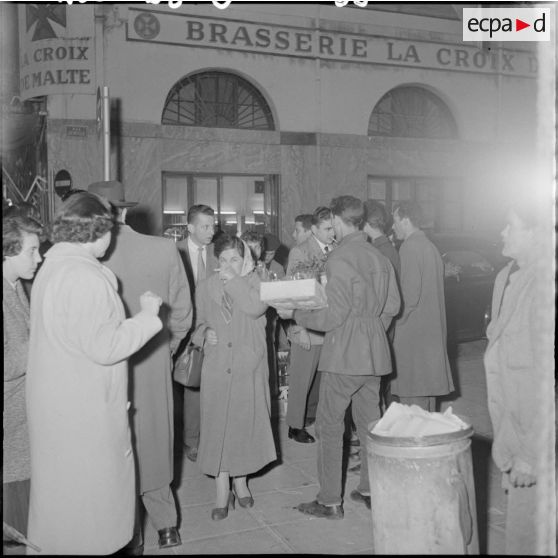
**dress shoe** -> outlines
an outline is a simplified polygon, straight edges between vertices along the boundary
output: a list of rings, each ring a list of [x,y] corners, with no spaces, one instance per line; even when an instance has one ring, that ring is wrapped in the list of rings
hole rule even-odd
[[[311,502],[299,504],[297,508],[300,512],[320,518],[335,519],[343,519],[344,515],[343,505],[336,505],[328,506],[321,504],[316,500]]]
[[[364,495],[358,491],[355,490],[351,491],[350,496],[351,500],[356,501],[354,502],[364,503],[368,509],[371,509],[371,499],[370,495]]]
[[[316,420],[314,416],[313,418],[307,418],[305,422],[305,427],[309,427],[313,425],[314,424]]]
[[[184,446],[185,448],[185,452],[186,456],[190,461],[195,462],[197,461],[198,448],[196,447],[189,446],[185,444]]]
[[[233,492],[236,499],[237,500],[239,505],[243,508],[249,508],[253,507],[254,503],[254,499],[251,495],[246,497],[239,497],[235,487],[233,487]]]
[[[229,506],[234,510],[234,496],[232,492],[229,492],[229,496],[226,507],[220,508],[213,508],[211,512],[211,516],[212,520],[222,520],[228,517]]]
[[[289,427],[288,436],[289,438],[294,440],[300,443],[311,443],[315,442],[315,438],[307,432],[304,428],[300,429],[293,428]]]
[[[176,527],[163,528],[165,529],[158,530],[159,540],[159,548],[166,548],[180,545],[182,544],[180,536],[178,531]]]

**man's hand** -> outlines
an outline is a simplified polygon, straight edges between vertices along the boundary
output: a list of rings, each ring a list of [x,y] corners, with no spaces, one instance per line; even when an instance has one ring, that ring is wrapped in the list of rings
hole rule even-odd
[[[309,333],[305,328],[301,328],[295,335],[294,339],[295,343],[296,343],[306,350],[310,350],[311,343],[310,342],[310,337]]]
[[[520,460],[515,460],[510,471],[510,483],[515,487],[528,487],[536,484],[536,476],[532,472],[532,467]]]
[[[292,319],[294,311],[293,309],[289,309],[282,307],[280,303],[276,303],[278,304],[274,304],[274,306],[280,318],[285,319]]]
[[[205,332],[205,338],[206,342],[210,345],[216,345],[218,342],[218,340],[216,332],[212,328],[208,328]]]

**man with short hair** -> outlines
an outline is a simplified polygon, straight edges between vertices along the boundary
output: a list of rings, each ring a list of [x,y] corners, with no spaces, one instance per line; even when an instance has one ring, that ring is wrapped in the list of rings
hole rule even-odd
[[[316,433],[318,441],[318,475],[320,490],[315,501],[298,505],[299,512],[322,518],[342,519],[344,515],[342,503],[342,464],[344,420],[347,407],[352,403],[358,433],[362,448],[366,447],[368,424],[380,418],[379,399],[380,377],[391,372],[391,359],[386,331],[401,306],[393,269],[388,260],[367,242],[366,236],[360,229],[364,219],[363,203],[353,196],[343,195],[332,200],[333,223],[338,245],[326,261],[328,307],[317,310],[294,310],[294,320],[306,327],[326,332],[319,365],[322,376],[316,423]],[[359,486],[351,494],[352,499],[370,508],[370,491],[366,452],[363,452]],[[292,312],[279,310],[279,314],[286,319]]]
[[[428,411],[434,412],[436,408],[436,397],[451,393],[454,388],[447,351],[447,335],[444,290],[444,266],[438,250],[419,227],[422,216],[421,207],[414,202],[403,201],[396,204],[393,213],[393,228],[398,239],[403,240],[399,253],[401,261],[401,270],[400,281],[403,309],[395,324],[394,351],[396,374],[391,387],[392,393],[398,396],[401,403],[410,405],[415,404]]]
[[[191,326],[192,314],[187,278],[174,242],[170,240],[138,233],[126,224],[127,209],[138,204],[125,201],[123,185],[118,180],[92,183],[87,190],[106,198],[117,211],[117,223],[113,231],[114,241],[103,262],[118,277],[120,294],[128,317],[140,311],[140,294],[149,290],[158,293],[163,300],[163,329],[128,360],[129,365],[132,439],[137,459],[138,494],[150,520],[158,532],[160,549],[182,544],[177,527],[178,520],[176,504],[170,485],[174,476],[174,450],[172,358]],[[124,550],[131,554],[142,554],[143,540],[138,506],[133,542]]]
[[[400,267],[400,260],[399,255],[392,243],[387,237],[385,233],[387,228],[387,213],[383,204],[375,200],[369,199],[364,202],[366,219],[363,230],[368,236],[373,246],[377,248],[381,253],[389,259],[394,268],[396,279],[399,285]],[[382,377],[380,394],[381,398],[381,407],[385,413],[391,402],[391,375]],[[388,339],[393,345],[395,320],[391,325],[388,331]]]
[[[312,421],[317,407],[317,396],[312,399],[313,406],[307,410],[307,403],[310,391],[318,394],[319,384],[319,372],[317,372],[324,336],[322,332],[308,330],[299,324],[293,323],[287,329],[287,334],[291,342],[291,352],[288,372],[289,380],[289,385],[286,421],[289,426],[288,437],[299,443],[312,443],[316,440],[305,428],[307,414],[309,421]],[[293,247],[289,254],[287,269],[287,275],[293,274],[301,266],[309,265],[313,262],[324,262],[332,248],[334,237],[331,210],[326,207],[318,207],[312,217],[311,234],[307,240]]]
[[[300,245],[308,239],[312,233],[311,229],[312,223],[312,214],[302,214],[295,217],[295,226],[292,235],[296,245]]]
[[[218,261],[214,254],[212,241],[215,231],[215,223],[214,210],[209,206],[202,204],[190,206],[187,216],[187,223],[188,237],[176,243],[177,244],[186,272],[190,288],[191,302],[193,309],[193,315],[192,326],[186,338],[179,349],[179,353],[185,348],[196,325],[195,289],[198,283],[213,273],[218,266]],[[200,388],[194,388],[184,387],[184,436],[185,454],[190,461],[196,461],[200,434]]]

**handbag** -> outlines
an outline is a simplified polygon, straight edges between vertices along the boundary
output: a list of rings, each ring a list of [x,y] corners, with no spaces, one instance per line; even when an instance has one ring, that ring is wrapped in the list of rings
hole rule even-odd
[[[173,373],[173,379],[177,382],[186,387],[199,388],[201,383],[201,372],[203,363],[204,351],[202,347],[189,343],[184,351],[176,360]]]

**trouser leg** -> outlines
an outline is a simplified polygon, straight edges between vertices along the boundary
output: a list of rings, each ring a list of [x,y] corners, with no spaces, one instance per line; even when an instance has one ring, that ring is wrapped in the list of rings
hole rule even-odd
[[[320,490],[317,496],[318,502],[325,505],[337,505],[342,503],[342,464],[344,416],[354,390],[349,377],[322,371],[320,391],[316,422],[317,454],[317,465]]]
[[[316,370],[313,381],[312,381],[309,392],[307,401],[306,418],[310,418],[315,419],[316,415],[319,398],[319,393],[321,377],[321,372],[318,370]]]
[[[300,429],[304,427],[307,400],[309,388],[317,368],[321,351],[321,346],[310,346],[310,350],[306,350],[294,343],[291,345],[291,359],[288,372],[289,378],[288,403],[287,408],[286,422],[290,427]]]
[[[184,390],[184,443],[191,447],[197,448],[199,443],[200,429],[200,390],[196,388],[190,388],[186,387]]]
[[[418,396],[408,397],[400,396],[399,399],[401,404],[412,405],[416,405],[427,411],[431,412],[435,412],[436,408],[436,397],[432,396]]]
[[[367,434],[369,430],[370,423],[377,420],[381,417],[380,406],[380,393],[381,377],[375,376],[363,376],[363,384],[353,396],[352,400],[353,414],[360,443],[360,456],[361,460],[360,477],[360,481],[357,490],[362,494],[369,495],[370,491],[367,461]]]
[[[170,486],[166,486],[161,488],[145,492],[141,496],[142,501],[147,513],[149,519],[156,530],[177,526],[177,510],[175,501]]]
[[[505,483],[507,486],[507,498],[505,532],[505,555],[518,555],[525,556],[539,554],[537,547],[538,526],[537,503],[537,492],[536,485],[529,487],[514,487],[510,485],[509,480]]]
[[[27,534],[28,518],[30,491],[30,479],[12,482],[3,484],[2,504],[3,510],[3,521],[25,535]]]

